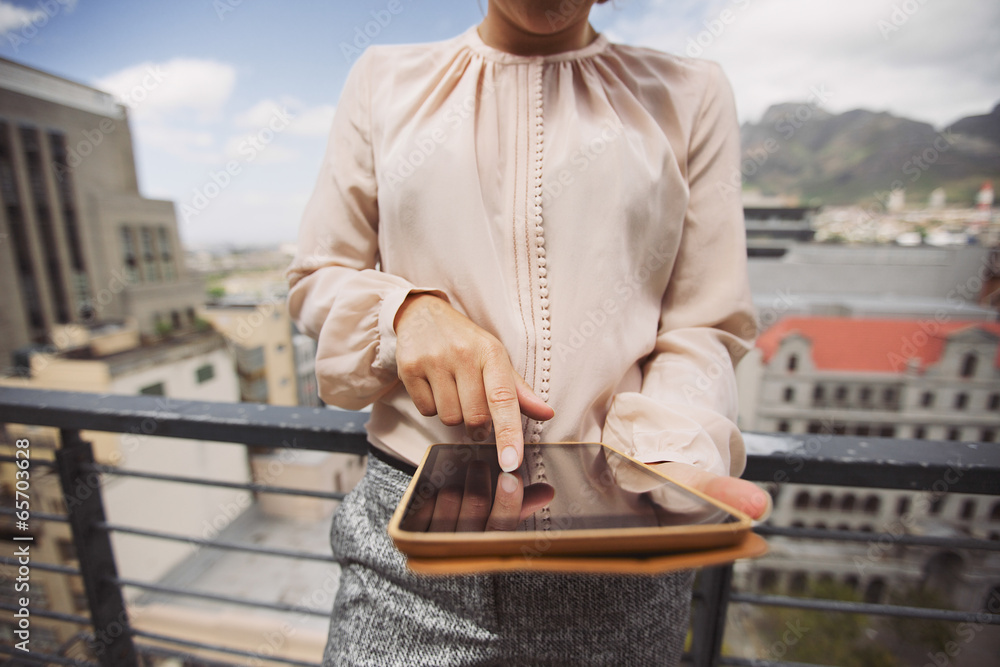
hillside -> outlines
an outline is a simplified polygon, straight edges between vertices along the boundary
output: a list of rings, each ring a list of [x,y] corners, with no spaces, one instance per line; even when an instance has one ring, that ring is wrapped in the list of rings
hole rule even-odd
[[[939,133],[930,124],[861,109],[835,115],[805,104],[772,105],[757,124],[744,124],[742,131],[744,186],[769,195],[795,195],[824,204],[847,204],[873,201],[896,182],[904,184],[910,202],[925,200],[936,187],[944,187],[949,202],[970,204],[984,180],[1000,181],[1000,103],[988,114],[963,118]]]

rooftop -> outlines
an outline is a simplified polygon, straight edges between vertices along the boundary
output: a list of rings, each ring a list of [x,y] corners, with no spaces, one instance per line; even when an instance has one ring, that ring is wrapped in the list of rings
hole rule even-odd
[[[125,107],[117,102],[111,94],[80,83],[50,74],[4,58],[0,58],[0,88],[17,93],[71,107],[94,114],[122,120],[126,114]]]
[[[939,360],[949,337],[962,330],[979,330],[1000,338],[1000,323],[965,321],[938,322],[932,319],[848,319],[837,317],[791,317],[782,320],[762,334],[756,345],[762,350],[764,361],[769,362],[784,340],[790,335],[797,334],[811,341],[813,362],[818,369],[834,371],[855,371],[899,373],[906,369],[899,362],[900,356],[918,360],[920,369],[925,370]],[[1000,369],[1000,354],[995,362]]]

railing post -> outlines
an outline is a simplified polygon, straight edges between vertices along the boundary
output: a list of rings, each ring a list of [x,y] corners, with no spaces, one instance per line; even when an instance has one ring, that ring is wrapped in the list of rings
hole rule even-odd
[[[56,462],[61,486],[80,570],[88,601],[95,635],[94,651],[103,667],[138,667],[138,661],[121,590],[114,582],[117,572],[109,534],[96,526],[106,521],[104,510],[99,474],[87,469],[95,463],[91,444],[80,437],[80,431],[61,429],[61,448],[56,453]]]
[[[724,566],[705,568],[700,573],[697,595],[699,603],[695,606],[692,627],[692,666],[697,667],[715,667],[720,659],[726,622],[733,570],[733,565],[729,564]]]

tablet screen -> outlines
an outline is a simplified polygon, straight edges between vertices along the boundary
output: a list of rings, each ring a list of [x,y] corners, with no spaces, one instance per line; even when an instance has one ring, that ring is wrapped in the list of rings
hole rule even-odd
[[[410,532],[456,532],[502,530],[528,531],[547,530],[588,530],[613,528],[712,525],[735,522],[739,518],[600,443],[526,444],[523,463],[515,473],[501,473],[494,444],[433,445],[420,470],[400,527]]]

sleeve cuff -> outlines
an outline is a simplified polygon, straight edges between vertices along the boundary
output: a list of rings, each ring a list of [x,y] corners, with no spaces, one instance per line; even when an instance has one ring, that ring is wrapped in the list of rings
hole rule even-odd
[[[378,316],[378,327],[379,341],[378,350],[373,366],[378,369],[396,373],[396,359],[397,337],[394,327],[395,317],[406,298],[412,294],[429,293],[439,297],[450,303],[450,301],[445,293],[438,289],[426,287],[405,287],[393,289],[383,296]]]

